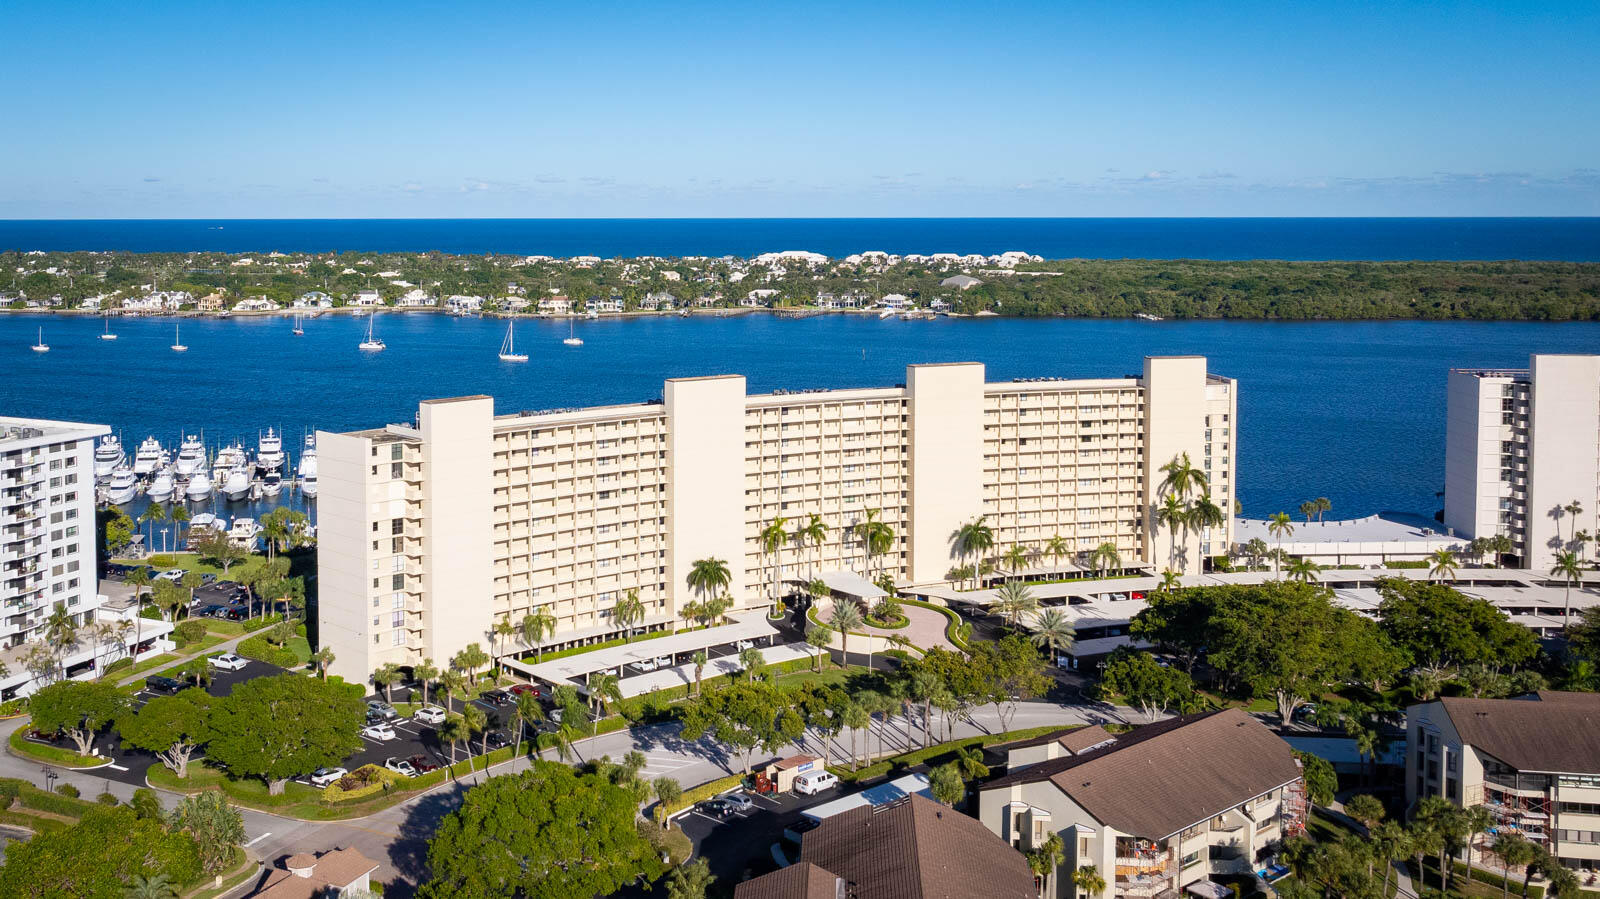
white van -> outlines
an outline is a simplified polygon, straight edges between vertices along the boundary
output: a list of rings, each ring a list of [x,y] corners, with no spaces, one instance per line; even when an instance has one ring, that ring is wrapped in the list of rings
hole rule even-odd
[[[792,788],[794,792],[803,795],[815,795],[836,786],[838,782],[838,777],[832,773],[825,770],[803,772],[795,778]]]

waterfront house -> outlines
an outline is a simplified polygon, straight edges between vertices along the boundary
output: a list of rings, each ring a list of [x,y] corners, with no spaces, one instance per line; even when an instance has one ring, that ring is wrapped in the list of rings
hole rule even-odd
[[[431,307],[435,305],[434,298],[421,288],[415,288],[408,291],[399,298],[396,303],[396,307],[412,308]],[[477,299],[481,306],[482,298],[475,297],[472,299]]]
[[[612,296],[606,298],[592,297],[585,301],[585,311],[600,313],[621,313],[624,308],[624,301],[619,297]]]
[[[277,310],[278,304],[264,296],[257,296],[243,299],[233,307],[233,311],[245,312],[250,311],[268,311]]]
[[[901,294],[896,293],[892,293],[884,296],[878,303],[885,309],[899,310],[908,308],[912,305],[909,298]]]
[[[363,289],[356,292],[349,301],[349,305],[360,307],[372,307],[384,305],[383,296],[375,289]]]
[[[334,304],[333,298],[322,291],[309,291],[293,301],[292,307],[302,309],[325,309],[332,308]]]
[[[750,308],[772,305],[766,301],[777,298],[781,292],[775,289],[760,288],[749,291],[745,297],[740,300],[739,306]]]
[[[571,312],[573,307],[571,300],[563,295],[556,295],[540,300],[537,304],[537,311],[542,314],[567,314]]]
[[[1043,896],[1076,899],[1080,894],[1070,875],[1080,867],[1092,865],[1106,882],[1109,899],[1174,896],[1214,875],[1246,874],[1275,853],[1284,838],[1302,830],[1307,808],[1300,766],[1287,743],[1241,709],[1231,709],[1173,718],[1115,735],[1096,727],[1077,732],[1063,731],[1003,747],[1011,760],[1005,775],[979,788],[979,818],[990,831],[1023,853],[1039,846],[1053,833],[1059,835],[1065,852],[1061,866],[1047,879]]]
[[[225,297],[220,293],[214,292],[201,298],[195,302],[195,306],[198,311],[207,312],[217,312],[223,309]]]
[[[484,298],[476,296],[452,295],[445,299],[444,305],[450,311],[456,313],[475,313],[481,311],[485,302]],[[522,301],[525,309],[527,301]]]

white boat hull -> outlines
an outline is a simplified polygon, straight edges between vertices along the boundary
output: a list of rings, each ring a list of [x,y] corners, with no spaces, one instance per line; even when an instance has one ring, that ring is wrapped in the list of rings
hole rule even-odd
[[[210,478],[201,473],[190,480],[185,490],[185,497],[193,502],[203,500],[210,496],[212,489]]]

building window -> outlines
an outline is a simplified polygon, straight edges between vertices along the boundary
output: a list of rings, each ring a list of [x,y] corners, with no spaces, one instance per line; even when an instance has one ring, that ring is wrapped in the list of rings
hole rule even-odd
[[[392,583],[392,589],[397,591],[405,589],[405,574],[394,574],[391,579]]]

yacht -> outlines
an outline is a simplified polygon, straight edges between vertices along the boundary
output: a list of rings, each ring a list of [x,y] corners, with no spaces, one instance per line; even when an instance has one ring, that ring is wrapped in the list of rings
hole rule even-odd
[[[317,470],[318,466],[314,435],[307,435],[298,466],[298,472],[302,494],[309,498],[314,498],[317,494]]]
[[[170,348],[176,352],[184,352],[189,348],[181,342],[180,335],[180,325],[175,324],[175,336],[174,343]]]
[[[212,480],[202,467],[193,471],[185,489],[185,498],[191,501],[200,501],[209,497],[212,491]]]
[[[235,469],[248,467],[248,458],[239,442],[219,449],[212,462],[211,471],[211,478],[220,489],[224,485],[229,475]]]
[[[304,336],[303,318],[301,313],[295,313],[292,332],[296,336]]]
[[[502,362],[526,362],[530,357],[526,354],[516,354],[514,347],[514,325],[508,322],[508,329],[498,357]]]
[[[358,348],[364,351],[380,351],[386,348],[385,343],[380,339],[375,337],[373,331],[375,316],[369,312],[369,325],[366,339],[359,344]]]
[[[138,481],[131,468],[124,465],[118,465],[112,473],[106,487],[106,496],[109,503],[116,505],[122,505],[132,500],[137,493]]]
[[[152,436],[148,436],[139,446],[135,455],[133,469],[136,476],[147,477],[155,472],[163,450],[159,441]]]
[[[282,482],[281,476],[277,470],[268,470],[262,477],[260,485],[262,496],[270,499],[278,496],[281,490]]]
[[[255,550],[257,539],[262,530],[261,526],[252,518],[242,517],[234,520],[232,527],[227,531],[230,540],[236,545],[247,550]]]
[[[284,462],[285,458],[282,446],[282,437],[269,426],[266,432],[258,437],[257,463],[266,471],[275,471],[281,468]]]
[[[39,353],[48,352],[50,348],[47,344],[44,343],[42,336],[42,327],[39,328],[37,343],[30,348],[35,352]]]
[[[109,327],[109,313],[105,317],[105,329],[98,339],[105,341],[112,341],[118,338],[117,334],[110,332]]]
[[[562,340],[562,343],[568,346],[579,346],[583,345],[583,340],[575,336],[575,327],[573,321],[569,319],[569,337]]]
[[[204,471],[207,461],[207,454],[203,443],[195,435],[187,435],[181,443],[175,465],[175,472],[178,476],[186,478]]]
[[[251,486],[251,479],[249,467],[244,466],[238,466],[230,469],[221,480],[221,492],[229,501],[241,501],[249,498]]]
[[[123,465],[126,459],[124,451],[117,435],[105,435],[94,450],[94,477],[99,480],[107,479],[114,470]]]
[[[164,468],[155,474],[147,489],[147,496],[153,502],[166,502],[171,500],[176,490],[176,480],[170,468]]]
[[[226,522],[209,512],[202,512],[193,516],[188,523],[187,532],[189,538],[193,540],[211,531],[221,531],[226,529]]]

